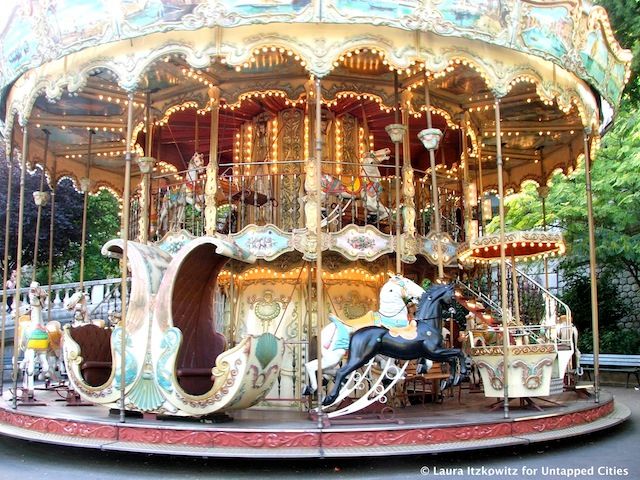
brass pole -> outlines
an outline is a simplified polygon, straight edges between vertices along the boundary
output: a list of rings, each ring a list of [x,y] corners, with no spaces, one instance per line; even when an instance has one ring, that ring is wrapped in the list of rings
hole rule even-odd
[[[89,131],[88,152],[88,156],[86,164],[85,174],[87,181],[86,185],[83,186],[83,205],[82,228],[81,242],[80,263],[79,291],[84,292],[85,260],[87,225],[87,214],[90,186],[89,180],[90,176],[92,145],[92,139],[95,131],[91,129]]]
[[[199,153],[199,115],[196,109],[195,121],[195,125],[194,128],[195,128],[194,149],[194,153]]]
[[[133,103],[134,99],[133,92],[128,92],[128,99],[125,164],[124,186],[123,193],[123,216],[121,236],[123,241],[121,265],[121,319],[120,324],[121,328],[120,357],[121,362],[120,367],[120,422],[125,422],[125,398],[126,376],[126,364],[125,360],[126,350],[126,323],[127,305],[128,247],[131,176],[132,146],[133,140],[131,137],[133,128]]]
[[[205,193],[205,206],[204,210],[205,226],[206,235],[211,236],[216,235],[216,214],[217,210],[216,203],[216,199],[218,175],[218,137],[220,98],[220,92],[218,87],[211,87],[209,90],[210,105],[211,109],[210,126],[209,161],[206,170]]]
[[[478,189],[479,205],[478,207],[480,215],[480,220],[481,234],[484,235],[485,231],[486,221],[484,213],[484,188],[483,181],[482,158],[482,149],[481,142],[479,142],[478,149]]]
[[[56,155],[53,155],[53,159],[52,170],[50,178],[51,185],[50,202],[50,214],[49,237],[48,273],[48,285],[50,297],[50,303],[51,301],[52,287],[53,261],[54,239],[55,211],[55,198],[57,186],[57,159]],[[52,312],[51,303],[48,308],[47,321],[51,321]],[[50,133],[47,130],[46,133]]]
[[[38,259],[39,240],[42,212],[42,205],[40,201],[37,207],[37,212],[34,243],[33,268],[31,282],[36,281],[36,274]],[[39,191],[43,193],[44,187],[44,181],[45,177],[49,144],[49,132],[45,130],[45,135],[44,156]]]
[[[542,183],[540,193],[542,214],[543,230],[546,231],[547,229],[546,210],[546,199],[548,192],[546,181],[546,176],[544,168],[544,161],[543,150],[541,147],[540,152],[540,163],[541,177]],[[545,256],[543,261],[544,265],[544,286],[546,290],[549,290],[549,277],[548,258],[549,257]]]
[[[401,255],[401,209],[400,205],[401,199],[401,192],[400,153],[400,142],[394,142],[395,149],[394,151],[395,161],[394,165],[395,185],[395,194],[396,216],[395,222],[396,236],[396,274],[402,274]],[[394,71],[394,103],[395,107],[394,114],[394,123],[399,125],[399,112],[400,108],[398,75],[397,71]]]
[[[317,340],[318,368],[317,372],[318,398],[319,413],[324,397],[322,386],[323,371],[322,364],[322,341],[320,333],[324,322],[324,307],[322,269],[322,226],[321,211],[319,203],[321,196],[321,185],[320,180],[322,169],[322,137],[321,124],[322,120],[321,116],[322,100],[321,83],[320,78],[315,78],[315,99],[316,103],[315,118],[315,145],[316,179],[315,192],[317,201],[316,216],[316,274],[317,318],[317,327],[318,331]],[[322,415],[318,414],[318,426],[322,428]]]
[[[463,176],[462,182],[463,186],[464,227],[465,241],[471,242],[475,234],[471,229],[472,213],[472,207],[469,196],[470,183],[470,176],[468,150],[467,125],[464,116],[460,123],[462,139],[462,150]]]
[[[520,310],[519,291],[517,279],[517,273],[515,253],[515,249],[512,248],[511,260],[512,276],[512,284],[514,303],[515,320],[517,324],[520,324]]]
[[[140,189],[139,216],[139,236],[140,242],[144,244],[148,243],[149,232],[150,198],[150,194],[151,172],[147,173],[142,173],[141,178]],[[152,147],[153,145],[153,123],[151,117],[151,92],[147,91],[145,99],[145,126],[146,130],[145,141],[145,147],[144,152],[146,157],[153,157]]]
[[[8,278],[8,258],[9,252],[11,207],[12,195],[13,156],[13,130],[10,134],[10,139],[8,144],[9,150],[8,158],[7,193],[4,244],[3,275],[3,283],[2,320],[0,346],[0,396],[2,395],[4,382],[4,362],[5,342],[6,328],[7,306],[7,292],[6,286]],[[17,344],[14,337],[14,345]]]
[[[503,167],[501,137],[500,103],[499,98],[495,98],[496,146],[499,206],[500,232],[499,237],[500,245],[501,302],[502,314],[503,340],[503,363],[504,377],[503,381],[504,391],[504,418],[509,418],[509,384],[508,380],[509,376],[509,340],[508,319],[509,313],[508,309],[507,288],[506,259],[505,230],[504,194],[503,177]]]
[[[21,161],[19,201],[18,224],[16,255],[16,292],[13,303],[16,313],[15,317],[16,321],[15,324],[18,325],[21,299],[20,291],[21,281],[22,255],[23,237],[24,215],[24,201],[25,185],[26,165],[28,154],[28,123],[25,119],[23,126],[22,156]],[[13,408],[17,409],[17,391],[18,367],[19,339],[14,338],[13,372]]]
[[[595,228],[592,198],[591,167],[591,163],[588,134],[585,130],[584,137],[585,175],[587,202],[588,225],[589,237],[589,249],[590,271],[591,295],[591,307],[592,319],[593,341],[594,373],[594,388],[595,404],[600,402],[599,348],[599,319],[597,289],[597,271]]]
[[[312,305],[313,283],[312,271],[310,262],[304,267],[306,268],[307,282],[307,310],[306,308],[307,316],[307,338],[308,342],[307,361],[311,361],[310,355],[311,351],[313,326],[312,317]],[[306,380],[305,373],[305,369],[303,369],[302,372],[303,379]],[[318,390],[323,386],[320,383]]]
[[[432,201],[434,209],[434,220],[437,240],[436,249],[438,261],[438,279],[443,281],[444,275],[444,268],[441,247],[441,232],[440,205],[437,181],[435,159],[435,153],[433,149],[429,149],[430,166],[431,170],[432,194]],[[425,100],[426,112],[427,128],[432,128],[431,108],[430,95],[428,76],[425,71],[425,77],[424,81],[425,89]]]

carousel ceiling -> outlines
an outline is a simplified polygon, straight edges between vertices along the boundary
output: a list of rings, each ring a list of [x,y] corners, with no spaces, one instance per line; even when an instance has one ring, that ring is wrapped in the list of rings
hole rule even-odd
[[[329,123],[352,116],[368,135],[366,148],[394,148],[384,127],[396,121],[394,104],[401,102],[409,127],[408,142],[411,161],[419,176],[428,171],[429,158],[416,133],[425,128],[425,74],[429,84],[434,126],[445,133],[436,156],[438,170],[447,187],[459,189],[462,148],[462,120],[469,132],[468,163],[472,177],[485,176],[484,190],[494,186],[496,143],[494,94],[482,76],[468,64],[454,62],[441,72],[435,74],[419,63],[403,71],[391,70],[382,55],[374,49],[365,48],[347,52],[336,60],[332,73],[322,79],[323,115]],[[238,67],[219,60],[199,69],[191,67],[183,58],[168,56],[149,66],[142,74],[139,88],[134,97],[135,139],[140,153],[145,145],[147,104],[152,126],[152,154],[175,171],[183,171],[196,150],[208,157],[210,132],[210,88],[215,85],[220,91],[220,115],[218,133],[218,163],[227,164],[234,160],[234,145],[241,126],[265,115],[272,118],[290,108],[306,113],[315,106],[308,103],[310,81],[300,57],[288,50],[264,47],[253,52],[252,60]],[[72,93],[65,90],[56,100],[40,95],[34,102],[30,125],[37,146],[44,146],[44,128],[50,133],[50,153],[71,161],[86,162],[90,135],[92,140],[91,164],[116,175],[121,173],[125,148],[127,95],[111,72],[102,67],[91,71],[82,88]],[[570,156],[565,155],[567,146],[580,141],[584,122],[576,106],[562,109],[554,102],[541,97],[535,83],[515,81],[501,103],[502,142],[508,188],[517,188],[523,179],[536,179],[540,183],[557,168],[570,169],[580,149]],[[533,167],[555,151],[562,151],[562,162]],[[394,85],[396,75],[398,79],[397,97]]]

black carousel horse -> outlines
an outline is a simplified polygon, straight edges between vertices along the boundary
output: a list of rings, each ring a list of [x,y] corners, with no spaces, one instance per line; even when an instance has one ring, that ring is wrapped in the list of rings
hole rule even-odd
[[[466,374],[466,367],[464,354],[460,349],[454,348],[448,349],[443,347],[443,339],[441,330],[438,326],[440,322],[443,304],[451,302],[454,292],[453,284],[432,286],[421,298],[415,316],[417,324],[417,337],[412,340],[392,336],[387,328],[374,326],[366,327],[354,332],[350,339],[349,352],[349,358],[347,364],[338,370],[332,392],[322,401],[325,406],[333,404],[336,399],[343,384],[350,373],[363,366],[371,359],[377,355],[382,355],[401,360],[409,360],[424,358],[439,362],[447,362],[451,366],[449,382],[456,386]]]

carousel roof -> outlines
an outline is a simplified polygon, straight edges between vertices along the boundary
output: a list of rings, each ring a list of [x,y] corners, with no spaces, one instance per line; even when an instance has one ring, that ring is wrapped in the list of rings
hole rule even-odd
[[[255,24],[281,23],[367,25],[382,25],[408,30],[430,32],[443,36],[464,38],[521,52],[550,61],[591,84],[611,104],[618,104],[629,70],[630,53],[620,47],[613,36],[606,12],[603,8],[581,0],[522,1],[518,0],[428,1],[293,0],[289,1],[269,0],[244,2],[220,0],[158,0],[151,2],[96,2],[92,0],[67,0],[54,2],[31,2],[9,1],[8,10],[0,27],[0,87],[6,87],[24,72],[75,52],[123,40],[131,40],[159,32],[186,31],[208,28],[245,26]],[[310,63],[309,70],[320,77],[329,72],[330,67],[320,68],[321,63]],[[416,44],[400,54],[408,58],[415,54]]]
[[[506,189],[518,189],[523,180],[534,180],[541,184],[557,170],[570,171],[583,147],[582,131],[594,130],[607,120],[605,105],[616,107],[629,72],[630,53],[615,42],[605,11],[581,0],[551,1],[382,1],[310,0],[249,2],[174,0],[147,2],[96,2],[88,0],[14,3],[0,28],[0,105],[5,111],[5,138],[13,130],[16,146],[22,142],[13,125],[27,123],[31,134],[30,161],[42,163],[45,128],[50,136],[50,152],[60,160],[58,176],[82,177],[91,135],[93,174],[105,184],[121,190],[125,143],[127,92],[134,91],[134,138],[144,147],[146,104],[153,124],[152,152],[170,172],[183,170],[195,150],[208,155],[212,89],[220,89],[218,162],[234,162],[234,147],[241,124],[260,118],[274,118],[286,109],[309,109],[309,76],[322,77],[323,118],[332,123],[351,116],[365,133],[365,144],[377,148],[392,147],[384,126],[395,122],[394,76],[399,78],[400,100],[408,118],[411,164],[426,173],[429,157],[415,135],[425,126],[424,80],[429,79],[434,126],[444,131],[436,165],[446,187],[459,189],[462,160],[461,126],[465,126],[469,137],[468,168],[477,179],[482,169],[483,191],[496,187],[496,135],[494,99],[499,96]]]

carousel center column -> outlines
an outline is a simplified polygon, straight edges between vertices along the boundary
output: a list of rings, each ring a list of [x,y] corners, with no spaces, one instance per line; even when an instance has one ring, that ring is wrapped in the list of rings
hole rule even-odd
[[[403,151],[402,183],[403,203],[403,224],[404,238],[402,247],[402,261],[411,263],[415,262],[418,249],[416,237],[416,221],[415,194],[414,171],[411,164],[411,156],[409,134],[409,108],[411,103],[412,95],[410,91],[405,91],[402,95],[402,122],[404,126]]]
[[[138,223],[138,238],[139,242],[144,244],[148,243],[150,221],[149,223],[150,209],[150,194],[151,174],[155,160],[152,155],[153,135],[153,123],[151,117],[151,93],[147,91],[145,103],[145,149],[144,147],[145,156],[137,158],[137,162],[141,173],[140,190],[139,218]]]
[[[460,120],[461,135],[462,153],[461,157],[463,172],[463,178],[462,189],[463,189],[465,237],[465,241],[472,242],[478,235],[478,222],[477,217],[478,199],[476,183],[470,180],[468,142],[468,128],[470,128],[468,113],[465,113]]]
[[[205,208],[204,210],[206,235],[211,236],[215,235],[216,231],[216,220],[217,210],[216,201],[218,170],[218,132],[220,99],[220,92],[219,88],[214,86],[209,89],[209,93],[211,114],[210,137],[210,147],[209,162],[206,169],[205,198]]]

